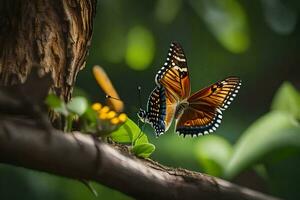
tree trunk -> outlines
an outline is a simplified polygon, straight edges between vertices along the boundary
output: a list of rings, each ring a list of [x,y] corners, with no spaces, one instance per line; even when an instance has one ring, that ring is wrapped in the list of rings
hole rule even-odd
[[[41,73],[51,72],[53,83],[51,88],[55,93],[66,101],[70,99],[73,87],[78,71],[82,69],[85,65],[85,60],[87,55],[91,40],[96,4],[96,0],[33,0],[29,1],[19,0],[2,0],[0,3],[0,85],[11,85],[19,83],[23,83],[26,79],[33,65],[37,65],[41,67]]]

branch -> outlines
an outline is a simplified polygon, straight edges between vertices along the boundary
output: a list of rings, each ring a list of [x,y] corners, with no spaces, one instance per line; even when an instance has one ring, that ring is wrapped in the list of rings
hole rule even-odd
[[[276,198],[268,196],[252,190],[238,186],[223,180],[206,175],[182,169],[171,169],[149,160],[138,159],[128,153],[127,148],[118,148],[124,151],[119,151],[107,144],[94,139],[90,136],[75,132],[71,134],[67,134],[57,130],[45,131],[35,121],[31,120],[2,117],[0,115],[0,162],[47,172],[58,175],[76,179],[83,179],[92,180],[120,191],[138,199],[222,199],[275,200]]]

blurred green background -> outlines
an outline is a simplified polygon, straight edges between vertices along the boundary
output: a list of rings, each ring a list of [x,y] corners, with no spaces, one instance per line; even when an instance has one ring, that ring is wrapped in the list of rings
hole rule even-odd
[[[300,112],[295,112],[300,106],[300,66],[300,29],[299,20],[300,2],[296,0],[263,0],[257,1],[235,0],[164,0],[146,1],[98,0],[97,11],[92,44],[85,69],[79,73],[76,86],[86,92],[92,101],[104,102],[105,96],[97,85],[91,73],[92,65],[99,64],[106,70],[125,105],[125,111],[133,121],[137,121],[136,113],[139,108],[137,86],[142,86],[142,107],[145,107],[149,94],[155,86],[154,79],[156,73],[165,61],[170,42],[177,41],[181,44],[185,51],[190,72],[192,89],[194,92],[216,81],[232,75],[241,77],[243,84],[239,94],[228,110],[224,112],[223,121],[219,129],[212,135],[196,138],[182,138],[175,134],[173,125],[167,133],[158,138],[154,137],[152,128],[148,126],[145,131],[156,149],[151,158],[168,166],[185,168],[225,178],[236,183],[287,199],[300,199],[299,187],[300,183],[299,124],[295,121],[300,119]],[[93,199],[92,194],[79,182],[42,173],[0,164],[0,189],[1,199]],[[97,184],[93,184],[99,193],[99,199],[131,199],[118,192]],[[294,117],[295,124],[289,122],[290,116]],[[285,84],[278,90],[285,80],[291,82]]]

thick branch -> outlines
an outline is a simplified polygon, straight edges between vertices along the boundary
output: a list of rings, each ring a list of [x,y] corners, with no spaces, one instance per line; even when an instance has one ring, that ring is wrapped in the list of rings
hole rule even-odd
[[[138,159],[123,151],[123,153],[100,141],[95,140],[91,136],[82,134],[77,132],[72,134],[65,134],[60,131],[52,130],[50,135],[37,125],[39,124],[31,120],[0,118],[0,162],[6,163],[51,173],[72,178],[93,180],[127,194],[138,199],[210,199],[248,199],[263,200],[276,198],[271,197],[249,189],[240,187],[223,180],[198,173],[180,169],[173,169],[162,166],[152,161]]]

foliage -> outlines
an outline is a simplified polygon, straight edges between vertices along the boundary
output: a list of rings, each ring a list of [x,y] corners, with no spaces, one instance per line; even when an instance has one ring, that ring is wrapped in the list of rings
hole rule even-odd
[[[150,156],[153,152],[155,150],[155,146],[153,144],[149,143],[144,143],[140,144],[135,144],[132,149],[132,152],[139,157],[146,158]]]
[[[147,137],[133,121],[127,118],[127,117],[124,113],[118,114],[115,112],[110,110],[109,106],[103,106],[99,103],[95,103],[89,107],[88,100],[84,97],[79,96],[71,99],[71,101],[66,104],[56,96],[50,93],[46,100],[47,105],[52,109],[57,112],[65,116],[66,120],[65,131],[72,131],[74,122],[79,121],[79,125],[81,131],[85,132],[101,137],[110,137],[114,141],[120,143],[131,144],[132,146],[131,150],[135,155],[139,157],[146,158],[150,156],[155,150],[155,146],[149,142]]]
[[[271,108],[273,110],[275,110],[288,113],[292,115],[294,118],[299,119],[300,119],[300,97],[299,92],[295,89],[291,83],[287,82],[286,82],[284,83],[283,83],[276,93],[272,103]]]
[[[299,125],[292,116],[286,113],[277,111],[274,111],[267,114],[259,119],[251,126],[246,130],[238,141],[234,148],[234,152],[228,164],[225,169],[224,176],[229,179],[231,179],[244,170],[254,165],[255,164],[268,161],[267,159],[278,157],[281,152],[280,150],[291,148],[296,148],[300,150],[300,129]]]
[[[118,130],[114,131],[111,135],[111,137],[114,141],[122,143],[128,143],[132,144],[132,151],[135,155],[139,157],[146,158],[150,156],[154,151],[155,150],[155,146],[153,144],[149,143],[148,139],[145,133],[143,133],[140,129],[132,120],[128,119]]]
[[[228,162],[232,154],[232,147],[230,143],[225,139],[219,136],[215,135],[211,135],[207,136],[204,136],[198,140],[195,146],[195,149],[196,157],[203,170],[207,173],[214,176],[222,176],[226,163]]]

